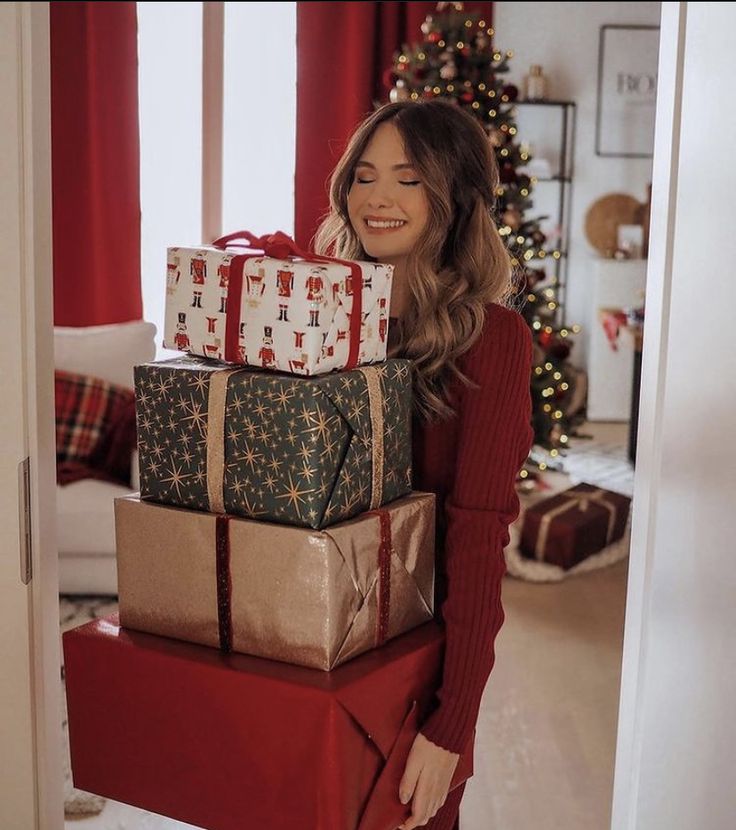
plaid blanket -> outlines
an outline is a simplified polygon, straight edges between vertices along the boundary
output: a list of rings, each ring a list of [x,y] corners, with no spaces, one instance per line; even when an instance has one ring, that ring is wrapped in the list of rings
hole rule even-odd
[[[55,378],[57,483],[64,484],[84,478],[95,478],[129,485],[131,458],[136,445],[135,408],[134,390],[107,382],[99,378],[56,370]]]

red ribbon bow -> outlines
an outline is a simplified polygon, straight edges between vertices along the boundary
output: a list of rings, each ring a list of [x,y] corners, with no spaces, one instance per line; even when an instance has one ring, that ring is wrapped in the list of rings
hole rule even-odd
[[[362,320],[362,297],[363,281],[361,266],[356,262],[320,255],[302,250],[293,239],[281,231],[258,237],[244,229],[218,238],[211,245],[224,251],[228,245],[244,239],[249,245],[236,247],[247,247],[255,251],[259,250],[269,257],[277,259],[286,259],[292,256],[301,258],[308,262],[331,263],[341,264],[350,268],[352,277],[352,310],[350,314],[349,345],[349,355],[344,369],[351,369],[358,365],[358,361]],[[243,282],[243,272],[245,261],[260,254],[252,253],[234,257],[231,264],[226,320],[225,351],[225,360],[237,362],[237,357]]]

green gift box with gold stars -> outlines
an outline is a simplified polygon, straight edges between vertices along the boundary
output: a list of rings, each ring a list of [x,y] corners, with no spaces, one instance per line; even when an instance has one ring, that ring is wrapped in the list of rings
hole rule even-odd
[[[249,368],[237,368],[203,358],[186,356],[134,367],[141,495],[142,499],[214,513],[225,513],[288,525],[318,529],[340,522],[403,496],[411,491],[411,363],[399,358],[343,372],[309,378]]]

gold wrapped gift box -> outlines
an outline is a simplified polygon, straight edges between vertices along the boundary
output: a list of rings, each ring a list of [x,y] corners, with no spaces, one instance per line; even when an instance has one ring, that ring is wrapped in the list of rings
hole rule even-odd
[[[322,530],[286,526],[232,516],[223,516],[141,501],[137,495],[115,500],[120,625],[164,636],[309,667],[328,670],[429,620],[433,616],[435,495],[414,492],[383,507]]]

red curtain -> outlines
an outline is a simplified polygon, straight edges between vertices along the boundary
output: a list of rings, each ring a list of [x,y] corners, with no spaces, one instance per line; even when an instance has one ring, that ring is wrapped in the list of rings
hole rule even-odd
[[[51,2],[50,7],[54,301],[55,325],[80,326],[120,322],[141,318],[139,158],[136,3],[132,2]]]
[[[310,243],[321,217],[328,208],[328,178],[356,124],[373,109],[374,102],[387,100],[388,91],[383,84],[383,75],[391,63],[394,52],[405,42],[415,42],[422,39],[421,22],[436,9],[436,2],[298,2],[297,7],[297,117],[295,207],[295,237],[302,247]],[[466,2],[465,10],[481,12],[490,25],[492,18],[492,2]]]

